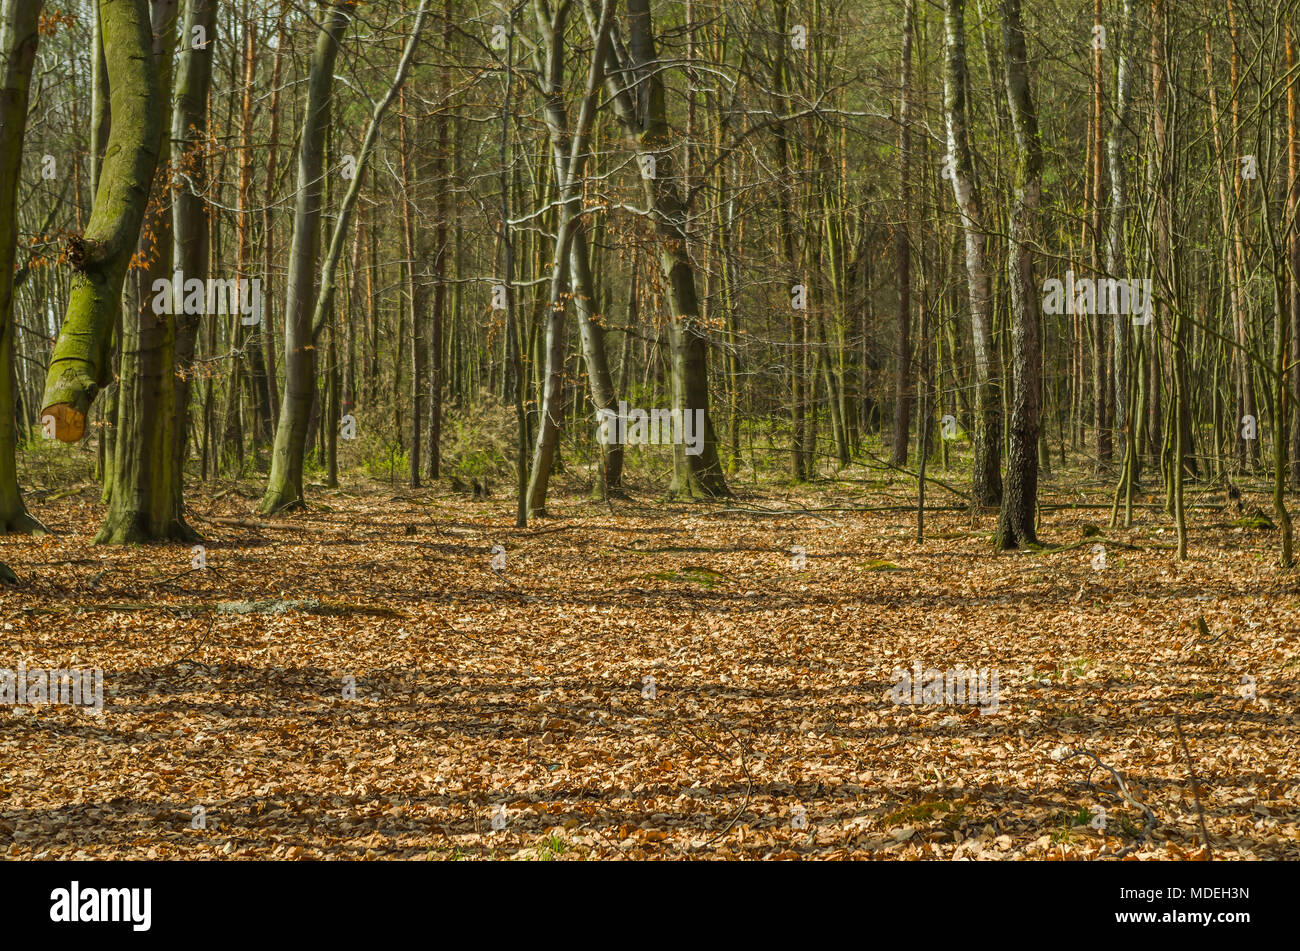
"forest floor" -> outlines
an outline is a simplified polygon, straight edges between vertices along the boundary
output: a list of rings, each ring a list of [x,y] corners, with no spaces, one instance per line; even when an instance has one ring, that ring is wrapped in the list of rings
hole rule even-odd
[[[2,539],[0,553],[23,583],[0,593],[0,667],[103,668],[103,713],[63,705],[17,705],[0,711],[0,855],[12,858],[727,858],[984,859],[1207,858],[1202,821],[1215,859],[1300,859],[1299,584],[1276,569],[1276,533],[1237,527],[1228,510],[1193,509],[1189,562],[1175,561],[1171,525],[1157,507],[1139,509],[1132,529],[1110,530],[1104,509],[1045,508],[1040,536],[1065,550],[995,555],[988,544],[996,514],[927,512],[925,543],[916,544],[914,512],[840,510],[907,503],[911,488],[869,477],[795,490],[742,491],[728,504],[663,504],[647,492],[607,508],[574,493],[556,498],[551,517],[516,530],[511,501],[381,485],[312,491],[310,512],[267,520],[249,514],[258,488],[250,481],[192,499],[193,523],[204,537],[206,568],[194,569],[189,545],[101,548],[90,543],[102,513],[95,486],[32,506],[57,535]],[[997,705],[894,703],[895,669],[984,668],[997,672]],[[1044,488],[1047,502],[1107,502],[1107,488],[1060,476]],[[958,501],[935,486],[931,504]]]

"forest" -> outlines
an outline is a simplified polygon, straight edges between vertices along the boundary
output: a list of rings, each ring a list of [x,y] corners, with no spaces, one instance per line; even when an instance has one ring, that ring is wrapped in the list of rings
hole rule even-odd
[[[11,858],[782,859],[1298,859],[1300,594],[1291,512],[1300,500],[1300,0],[771,0],[0,0],[0,706],[0,855]]]

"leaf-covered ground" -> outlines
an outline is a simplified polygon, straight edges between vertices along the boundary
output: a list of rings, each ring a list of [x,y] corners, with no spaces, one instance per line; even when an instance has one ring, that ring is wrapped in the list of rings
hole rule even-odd
[[[204,534],[207,568],[194,570],[188,545],[105,548],[89,544],[102,512],[93,489],[34,507],[58,536],[3,539],[0,552],[24,583],[0,594],[0,667],[102,667],[106,702],[102,715],[60,705],[0,708],[0,853],[10,858],[856,858],[1205,858],[1196,791],[1215,858],[1300,858],[1300,736],[1296,700],[1300,587],[1275,568],[1275,533],[1234,527],[1227,511],[1195,510],[1189,563],[1176,563],[1167,520],[1143,508],[1131,530],[1106,530],[1107,511],[1045,510],[1042,538],[1068,550],[994,555],[988,544],[994,516],[929,512],[926,543],[918,546],[911,512],[835,510],[906,499],[842,485],[816,491],[766,494],[715,505],[664,505],[648,499],[595,506],[577,494],[556,500],[552,518],[515,530],[510,499],[472,500],[443,490],[315,490],[309,513],[264,521],[250,515],[252,485],[195,502],[194,526]],[[999,710],[985,717],[973,705],[898,705],[890,699],[894,668],[993,668],[1000,674]],[[1101,525],[1103,538],[1084,538],[1087,521]],[[505,569],[493,570],[495,545],[504,548]]]

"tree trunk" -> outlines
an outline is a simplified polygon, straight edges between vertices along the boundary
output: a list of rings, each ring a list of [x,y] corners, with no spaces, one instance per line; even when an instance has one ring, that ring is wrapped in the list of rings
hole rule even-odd
[[[1091,259],[1094,278],[1102,267],[1102,214],[1104,187],[1103,162],[1104,82],[1102,45],[1093,42],[1093,74],[1091,164]],[[1104,316],[1100,314],[1080,317],[1081,331],[1083,321],[1091,320],[1094,343],[1094,401],[1095,453],[1098,472],[1111,461],[1113,454],[1111,415],[1113,392]],[[1102,20],[1102,0],[1094,0],[1094,28],[1105,29]]]
[[[965,236],[965,254],[975,360],[976,387],[975,454],[971,502],[975,506],[997,506],[1001,500],[1001,415],[1000,374],[995,363],[992,338],[991,279],[985,248],[985,228],[967,127],[968,122],[966,93],[968,82],[965,47],[964,0],[945,0],[945,43],[947,55],[944,78],[944,106],[948,145],[948,173],[951,178]]]
[[[268,403],[270,411],[269,422],[273,430],[278,424],[278,411],[280,399],[278,390],[274,312],[274,282],[272,278],[275,251],[274,232],[274,185],[278,150],[279,102],[284,48],[287,44],[282,15],[277,18],[276,32],[277,40],[272,67],[266,174],[263,198],[263,285],[265,296],[261,334],[265,359],[264,365]]]
[[[1036,543],[1038,464],[1038,443],[1040,428],[1040,371],[1042,359],[1039,337],[1038,290],[1034,275],[1031,241],[1041,193],[1042,157],[1037,118],[1026,57],[1026,44],[1019,0],[1003,0],[1003,60],[1009,108],[1016,141],[1015,195],[1008,228],[1008,270],[1012,317],[1013,370],[1008,462],[995,545],[999,549],[1022,548]]]
[[[611,52],[613,68],[605,82],[630,148],[637,156],[642,169],[641,185],[655,225],[662,274],[668,287],[672,313],[669,329],[673,410],[680,413],[701,412],[705,428],[699,454],[686,454],[684,445],[673,446],[674,468],[669,494],[676,497],[711,498],[730,496],[717,452],[716,434],[709,411],[708,332],[701,322],[694,267],[687,252],[686,206],[672,153],[662,74],[663,65],[657,57],[649,0],[628,0],[629,37],[626,48],[616,42]],[[639,101],[630,82],[641,94]]]
[[[534,9],[543,41],[544,62],[537,63],[547,105],[545,112],[559,199],[559,214],[553,253],[546,338],[546,365],[541,418],[529,482],[529,514],[544,515],[547,489],[559,435],[565,351],[564,317],[570,295],[577,301],[580,314],[585,311],[584,352],[599,344],[603,357],[603,342],[592,338],[590,314],[594,298],[582,210],[585,169],[591,151],[589,143],[610,46],[612,0],[603,0],[596,28],[596,39],[575,127],[571,132],[564,96],[565,33],[569,4],[561,2],[549,17],[544,3],[536,3]],[[604,402],[597,402],[599,410],[611,410],[613,400],[606,367],[604,380],[593,379],[593,401],[597,401],[597,386],[605,383]],[[608,432],[611,427],[602,426],[597,431]],[[602,464],[608,457],[602,446]]]
[[[324,17],[310,62],[304,122],[299,145],[294,225],[286,290],[285,321],[285,387],[278,418],[269,481],[259,510],[265,515],[304,505],[302,477],[308,424],[315,393],[313,321],[316,288],[314,282],[323,189],[325,139],[329,126],[335,60],[344,32],[350,21],[350,5],[343,0],[335,0]]]
[[[907,461],[910,430],[911,316],[911,253],[909,232],[911,175],[910,144],[912,50],[916,0],[905,0],[901,64],[902,84],[899,112],[899,159],[900,167],[899,190],[900,205],[899,220],[895,230],[895,248],[897,275],[898,311],[896,322],[896,372],[892,464],[903,467]]]
[[[403,243],[406,258],[407,292],[409,307],[411,362],[408,463],[408,479],[411,487],[420,487],[422,470],[421,445],[423,436],[426,344],[423,331],[429,290],[427,269],[428,255],[427,240],[422,228],[418,237],[414,218],[411,172],[412,161],[407,130],[406,99],[404,89],[399,100],[399,161],[402,197],[402,221]]]
[[[180,455],[173,448],[177,390],[177,333],[185,318],[176,312],[184,308],[183,286],[175,287],[172,271],[174,243],[168,178],[156,173],[151,182],[151,195],[136,255],[139,264],[128,272],[123,301],[117,436],[108,511],[95,539],[97,543],[120,544],[169,539],[188,541],[197,537],[184,520],[181,502],[181,474],[174,471]],[[162,105],[171,98],[176,41],[177,0],[153,0],[153,61]],[[169,154],[159,129],[160,159]],[[160,280],[166,289],[160,293],[154,284]],[[181,58],[184,62],[191,51],[183,49]],[[120,113],[114,108],[114,123]],[[158,173],[167,168],[160,162]]]
[[[1127,280],[1127,259],[1124,231],[1127,213],[1128,192],[1123,148],[1131,111],[1133,59],[1130,49],[1137,41],[1136,3],[1132,0],[1123,0],[1123,33],[1116,45],[1118,52],[1115,110],[1106,145],[1107,165],[1111,188],[1111,199],[1107,238],[1106,272],[1114,280]],[[1126,313],[1112,314],[1113,378],[1115,405],[1115,431],[1119,441],[1117,448],[1122,464],[1121,491],[1126,491],[1136,480],[1137,455],[1129,414],[1130,365],[1129,350],[1131,316]]]
[[[1291,397],[1294,403],[1300,405],[1300,223],[1296,217],[1300,212],[1300,100],[1300,76],[1297,72],[1296,42],[1292,25],[1287,23],[1285,37],[1287,73],[1290,77],[1287,89],[1288,188],[1287,215],[1289,226],[1288,250],[1290,261],[1290,284],[1289,288],[1290,316],[1291,369],[1288,375]],[[1290,489],[1300,491],[1300,411],[1293,411],[1290,432]]]
[[[30,82],[39,41],[39,21],[44,0],[3,0],[0,4],[0,178],[0,532],[43,532],[43,526],[27,512],[17,480],[15,455],[18,433],[15,414],[14,343],[14,263],[17,244],[17,204],[28,109]]]
[[[211,81],[211,55],[215,41],[217,0],[189,0],[183,32],[183,47],[179,61],[171,138],[186,158],[183,162],[191,180],[175,192],[172,209],[175,238],[174,267],[188,277],[204,278],[208,276],[208,232],[206,203],[200,194],[206,187],[206,151],[207,104]],[[171,422],[171,487],[175,512],[182,513],[183,472],[188,438],[192,367],[199,324],[198,316],[183,313],[175,315],[174,401]],[[191,45],[195,27],[201,27],[209,42],[199,48]],[[247,228],[246,214],[240,220],[241,232]],[[246,237],[240,244],[246,251]],[[239,281],[248,279],[240,272]],[[243,300],[241,287],[238,299]]]
[[[450,215],[450,192],[452,185],[448,172],[452,118],[447,100],[451,94],[451,65],[444,65],[439,71],[442,101],[436,117],[437,132],[433,162],[433,180],[436,188],[433,275],[434,286],[430,328],[429,359],[430,374],[428,387],[429,403],[427,441],[429,478],[434,481],[440,477],[440,448],[444,383],[444,327],[447,299],[448,277],[448,219]],[[443,56],[450,60],[453,31],[452,0],[445,0],[443,14]]]
[[[236,254],[238,279],[241,284],[250,279],[252,248],[252,183],[255,160],[252,143],[253,125],[253,100],[256,87],[257,37],[256,18],[248,17],[243,21],[246,37],[244,56],[244,83],[240,106],[240,131],[238,193],[237,246]],[[263,319],[257,324],[246,324],[242,319],[236,323],[237,342],[234,349],[236,353],[247,354],[248,370],[243,376],[247,381],[249,404],[253,411],[252,437],[255,454],[259,456],[270,444],[273,428],[270,391],[268,387],[264,355],[265,313],[259,300],[258,313]],[[188,136],[189,126],[173,129],[174,137]],[[206,35],[213,36],[213,24],[209,15],[205,24]],[[204,110],[194,125],[202,131],[206,114]],[[210,77],[210,62],[202,68]],[[192,196],[194,206],[199,207],[197,196]],[[207,5],[214,9],[216,3]]]
[[[580,225],[575,234],[572,247],[570,280],[574,289],[573,296],[578,315],[582,349],[592,401],[598,411],[615,412],[618,398],[609,369],[603,315],[594,314],[595,299],[586,229]],[[610,442],[597,448],[601,455],[600,477],[593,485],[592,496],[599,499],[622,496],[622,473],[624,461],[624,446],[617,442]]]
[[[56,438],[73,443],[84,435],[86,414],[98,391],[109,382],[108,350],[127,267],[137,244],[160,151],[164,117],[164,100],[151,52],[153,41],[147,0],[100,0],[100,21],[109,81],[112,122],[92,212],[84,235],[69,239],[68,253],[72,274],[65,317],[47,371],[41,416],[54,416]]]

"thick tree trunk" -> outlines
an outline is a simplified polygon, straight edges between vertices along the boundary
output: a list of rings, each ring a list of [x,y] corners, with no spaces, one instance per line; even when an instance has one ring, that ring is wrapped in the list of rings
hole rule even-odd
[[[89,168],[89,180],[92,205],[99,184],[104,152],[110,129],[110,109],[108,89],[107,67],[104,58],[100,10],[97,1],[94,5],[92,69],[91,74],[91,118]],[[114,456],[115,426],[117,414],[117,387],[111,384],[99,408],[100,430],[97,449],[98,473],[102,488],[101,499],[106,503],[109,497],[110,473]],[[120,320],[120,308],[115,313],[110,352],[116,355]],[[110,374],[110,379],[117,377],[115,364]],[[79,209],[78,222],[82,218]]]
[[[14,262],[17,243],[17,203],[28,110],[30,82],[39,41],[38,28],[43,0],[3,0],[0,4],[0,183],[0,532],[43,532],[41,524],[27,512],[17,480],[15,453],[18,433],[15,416],[14,341]]]
[[[181,475],[173,471],[179,457],[173,448],[176,390],[176,349],[178,328],[186,319],[179,313],[183,289],[172,286],[174,235],[171,218],[172,204],[164,161],[160,163],[151,185],[148,207],[136,254],[138,265],[128,272],[122,300],[121,354],[116,446],[109,505],[95,541],[108,544],[126,544],[154,540],[192,540],[195,535],[184,520],[178,487]],[[153,54],[161,103],[168,104],[171,97],[176,42],[177,0],[154,0],[152,14]],[[160,158],[166,160],[170,152],[159,129]],[[167,281],[168,291],[156,292],[155,281]]]
[[[66,314],[47,372],[41,416],[54,416],[56,437],[65,442],[75,442],[84,435],[86,414],[98,391],[109,382],[108,352],[126,270],[138,240],[159,155],[164,119],[164,101],[151,52],[153,41],[147,0],[100,0],[100,21],[109,81],[112,122],[91,216],[84,235],[69,240],[69,259],[73,270]]]

